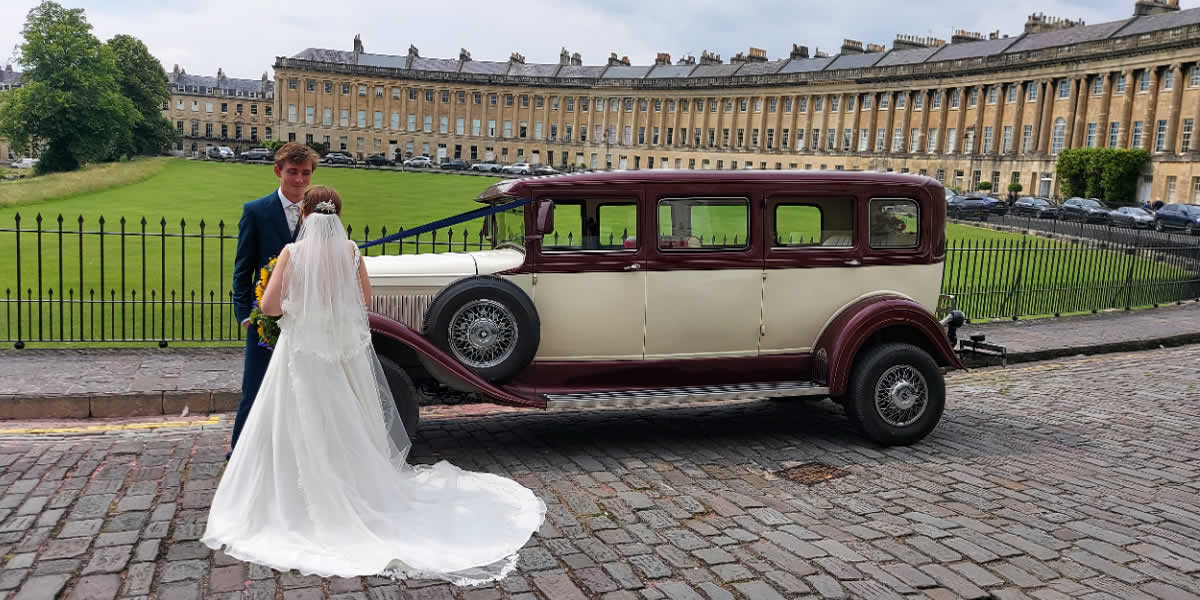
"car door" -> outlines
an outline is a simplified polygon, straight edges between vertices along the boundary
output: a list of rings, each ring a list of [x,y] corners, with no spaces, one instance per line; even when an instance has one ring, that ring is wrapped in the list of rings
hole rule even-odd
[[[607,186],[602,190],[547,190],[534,197],[534,203],[554,201],[554,230],[542,238],[540,249],[530,257],[533,273],[531,298],[540,318],[541,339],[535,361],[608,361],[641,360],[644,356],[646,277],[642,268],[645,241],[639,238],[640,224],[641,187],[636,185]]]
[[[808,186],[798,193],[793,185],[790,190],[764,191],[766,236],[761,355],[810,353],[822,328],[838,310],[873,287],[874,283],[867,271],[862,271],[856,196],[843,189]]]
[[[646,279],[646,303],[645,358],[652,360],[757,356],[760,335],[763,273],[761,236],[760,199],[746,183],[730,182],[678,185],[654,183],[646,187],[647,216],[651,219],[645,235],[648,254],[644,267]]]

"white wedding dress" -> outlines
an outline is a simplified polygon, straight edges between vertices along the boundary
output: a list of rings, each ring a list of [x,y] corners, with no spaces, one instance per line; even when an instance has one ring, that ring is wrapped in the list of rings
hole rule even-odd
[[[279,339],[252,409],[215,493],[202,542],[235,558],[284,571],[294,569],[305,575],[354,577],[376,575],[403,578],[441,579],[460,585],[474,585],[503,578],[517,565],[517,552],[542,525],[547,506],[527,488],[510,479],[492,474],[464,471],[443,460],[431,466],[410,466],[406,459],[411,446],[372,348],[357,275],[359,255],[336,215],[315,213],[306,217],[297,241],[290,245]]]

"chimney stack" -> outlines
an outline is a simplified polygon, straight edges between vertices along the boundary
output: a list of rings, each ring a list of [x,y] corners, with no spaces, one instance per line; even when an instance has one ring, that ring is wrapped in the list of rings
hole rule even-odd
[[[359,56],[364,52],[364,48],[363,44],[361,40],[360,34],[355,34],[353,42],[353,60],[356,65],[359,61]]]
[[[863,53],[863,45],[861,41],[849,39],[844,39],[841,49],[841,54],[846,55],[855,55]]]
[[[1085,24],[1083,20],[1072,20],[1064,18],[1049,16],[1039,12],[1028,16],[1024,29],[1025,33],[1038,33],[1066,29],[1074,27],[1081,26]]]
[[[946,44],[945,40],[931,37],[925,37],[903,34],[898,34],[893,43],[893,50],[901,50],[921,48],[940,47]]]
[[[953,44],[977,41],[984,39],[983,33],[971,32],[961,29],[956,29],[952,37],[951,42]]]
[[[694,55],[690,55],[681,58],[675,63],[678,65],[696,65],[696,59]]]
[[[717,64],[721,64],[721,58],[719,54],[715,54],[705,50],[703,50],[700,59],[700,64],[704,65]]]
[[[748,56],[747,57],[748,62],[767,62],[768,58],[765,50],[760,48],[750,47]]]
[[[408,57],[418,58],[420,57],[418,48],[414,45],[410,44],[408,51]]]
[[[513,52],[510,56],[509,62],[514,63],[525,64],[525,57],[521,54],[517,52]]]
[[[471,53],[464,48],[460,48],[459,60],[465,62],[472,60]]]
[[[574,66],[579,66],[583,64],[582,61],[581,54],[578,52],[574,52],[571,57],[571,64]]]
[[[669,53],[658,52],[655,61],[655,65],[671,65],[671,57]]]
[[[1178,0],[1136,0],[1134,8],[1134,16],[1147,16],[1161,14],[1178,11],[1179,7]]]
[[[866,53],[880,53],[885,51],[886,49],[884,45],[869,43],[866,47]]]
[[[789,57],[793,60],[809,58],[809,50],[807,46],[794,44]]]
[[[616,52],[611,52],[608,61],[608,66],[630,66],[630,62],[627,56],[622,57],[618,58]]]

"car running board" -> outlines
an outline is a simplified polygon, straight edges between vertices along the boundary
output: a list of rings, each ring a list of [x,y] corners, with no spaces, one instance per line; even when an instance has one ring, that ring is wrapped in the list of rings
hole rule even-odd
[[[828,396],[829,388],[809,382],[769,382],[706,386],[640,389],[558,394],[544,394],[548,410],[558,409],[642,407],[649,406],[681,405],[710,402],[801,396]]]

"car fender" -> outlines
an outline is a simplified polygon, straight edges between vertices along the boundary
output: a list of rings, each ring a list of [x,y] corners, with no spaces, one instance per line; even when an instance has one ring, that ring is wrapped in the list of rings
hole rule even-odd
[[[944,328],[931,312],[912,299],[898,294],[884,293],[858,299],[843,307],[821,332],[814,347],[813,380],[826,385],[831,396],[840,396],[846,392],[856,357],[872,337],[879,336],[891,341],[905,341],[920,347],[942,366],[957,369],[965,368],[952,348]]]
[[[454,383],[457,388],[465,387],[501,403],[520,406],[539,407],[543,405],[533,400],[517,395],[500,388],[479,377],[436,346],[420,333],[399,322],[374,312],[368,312],[368,325],[373,337],[379,336],[403,345],[443,371],[442,376],[448,375],[458,380],[453,382],[442,381],[442,383]]]

